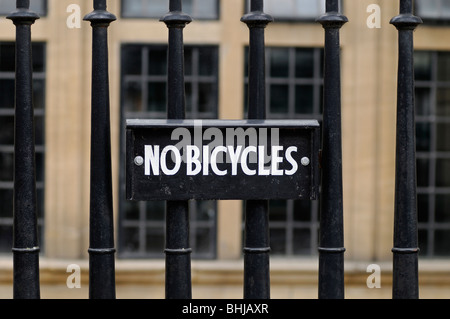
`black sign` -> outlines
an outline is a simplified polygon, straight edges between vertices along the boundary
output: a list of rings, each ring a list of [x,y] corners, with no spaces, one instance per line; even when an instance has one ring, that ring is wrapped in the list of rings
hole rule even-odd
[[[127,120],[126,171],[127,200],[147,200],[232,199],[317,199],[318,188],[319,124],[314,120],[155,120]]]

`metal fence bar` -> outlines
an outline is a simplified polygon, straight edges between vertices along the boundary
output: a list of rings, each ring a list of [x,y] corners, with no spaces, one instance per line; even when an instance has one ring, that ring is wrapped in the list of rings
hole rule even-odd
[[[316,20],[323,25],[325,32],[324,90],[323,122],[322,127],[322,178],[320,224],[319,263],[319,289],[318,293],[320,299],[344,299],[344,261],[343,208],[342,161],[341,112],[340,59],[340,28],[348,21],[346,17],[339,13],[339,0],[326,0],[326,13]]]
[[[36,172],[35,165],[35,147],[34,114],[32,82],[32,58],[31,35],[31,26],[39,16],[35,13],[29,10],[30,0],[17,0],[16,4],[17,10],[8,16],[13,22],[16,27],[16,47],[15,51],[16,57],[15,108],[14,178],[14,188],[13,245],[13,298],[18,299],[40,299],[39,271],[39,250],[37,224]]]
[[[413,5],[411,0],[400,0],[400,14],[392,19],[391,23],[397,28],[399,36],[398,41],[399,48],[398,69],[397,131],[395,193],[394,224],[393,271],[393,298],[417,299],[419,295],[418,290],[418,233],[416,181],[416,155],[414,101],[414,90],[413,31],[422,22],[420,18],[413,15]]]
[[[92,88],[91,97],[92,101],[91,120],[91,170],[90,193],[90,245],[88,250],[89,254],[89,298],[94,299],[115,299],[115,258],[113,216],[112,183],[111,158],[109,85],[107,29],[111,22],[117,18],[106,10],[106,0],[94,0],[94,11],[85,16],[83,20],[90,21],[92,28]]]
[[[270,270],[269,261],[270,247],[269,224],[269,212],[267,200],[247,200],[245,210],[244,266],[244,299],[270,299]],[[249,98],[248,119],[266,119],[265,68],[265,51],[264,30],[268,23],[273,21],[272,17],[263,12],[263,0],[251,0],[250,12],[242,17],[241,21],[247,24],[250,33],[249,48]]]
[[[166,206],[166,246],[165,250],[166,258],[166,280],[165,287],[166,299],[192,299],[191,270],[191,251],[189,237],[189,206],[187,201],[167,201]],[[167,113],[169,119],[185,119],[185,93],[184,70],[184,55],[183,32],[184,27],[192,21],[191,17],[182,12],[182,4],[181,0],[170,0],[169,7],[169,13],[162,17],[161,21],[165,23],[169,31],[168,60],[168,100]]]

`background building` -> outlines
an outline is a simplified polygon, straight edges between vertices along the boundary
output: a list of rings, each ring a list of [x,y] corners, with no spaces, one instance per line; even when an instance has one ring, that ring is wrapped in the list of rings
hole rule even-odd
[[[91,0],[32,0],[32,8],[42,16],[32,27],[33,47],[40,239],[41,243],[41,294],[43,298],[87,298],[90,146],[91,30],[89,23],[77,20],[93,10]],[[342,0],[342,11],[350,20],[341,30],[342,58],[342,91],[346,294],[346,298],[391,298],[391,287],[395,154],[395,129],[397,74],[397,31],[388,21],[398,14],[398,0]],[[167,28],[159,19],[168,9],[168,0],[109,0],[107,9],[119,18],[109,28],[109,47],[114,197],[117,257],[117,298],[164,298],[164,203],[129,203],[124,198],[124,124],[126,118],[165,118],[165,108]],[[416,0],[416,13],[426,22],[415,31],[417,151],[420,259],[419,264],[420,294],[421,298],[450,298],[450,43],[450,0]],[[246,50],[248,43],[248,27],[239,20],[247,10],[246,0],[183,0],[184,10],[195,19],[184,30],[186,61],[186,90],[188,118],[242,119],[246,116]],[[322,90],[323,28],[313,20],[325,11],[322,0],[267,0],[265,8],[276,20],[266,28],[267,84],[268,118],[321,118]],[[191,203],[191,227],[193,298],[241,298],[243,275],[242,246],[242,201],[205,201]],[[272,298],[317,298],[318,202],[274,201],[270,204],[272,257],[271,262]],[[14,9],[15,0],[0,0],[0,252],[0,297],[12,297],[12,208],[14,53],[15,26],[4,17]],[[81,266],[81,289],[66,287],[67,267],[72,264]],[[366,270],[370,264],[380,265],[381,288],[368,288],[366,281],[371,273]]]

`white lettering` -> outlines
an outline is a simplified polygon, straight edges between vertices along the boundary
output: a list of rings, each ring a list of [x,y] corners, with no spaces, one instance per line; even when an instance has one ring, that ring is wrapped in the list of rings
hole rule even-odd
[[[193,175],[197,175],[201,170],[202,166],[199,159],[200,157],[200,151],[198,147],[194,145],[188,145],[186,149],[187,157],[186,161],[187,167],[187,173],[185,173],[189,176]],[[195,166],[194,170],[193,166]]]
[[[239,160],[239,156],[240,156],[242,150],[242,146],[241,145],[237,146],[236,151],[235,152],[233,146],[228,146],[228,153],[230,156],[230,158],[232,166],[232,176],[237,175],[237,168]]]
[[[291,154],[293,152],[297,152],[297,147],[293,146],[287,148],[285,156],[286,156],[286,160],[292,165],[292,169],[288,170],[285,171],[285,174],[288,175],[292,175],[296,173],[298,169],[298,164],[293,158]]]
[[[219,176],[223,176],[227,174],[227,170],[221,171],[217,166],[217,154],[220,152],[227,152],[227,148],[223,146],[218,146],[212,151],[211,158],[211,167],[214,173]]]
[[[241,160],[241,167],[244,173],[247,175],[251,176],[256,174],[256,170],[252,170],[248,168],[247,163],[248,154],[251,152],[257,153],[257,150],[255,146],[249,146],[242,151]]]
[[[264,155],[265,157],[265,150],[264,152],[265,147],[263,146],[258,146],[258,175],[263,176],[270,175],[270,169],[266,169],[264,165],[265,164],[265,160]]]
[[[283,161],[283,158],[279,156],[278,152],[283,150],[283,146],[272,146],[271,155],[272,160],[271,167],[271,175],[278,176],[282,176],[283,174],[283,170],[278,169],[279,165],[277,165]]]
[[[181,156],[180,151],[174,146],[170,145],[165,147],[161,153],[161,159],[160,163],[162,172],[166,175],[174,175],[177,173],[181,166]],[[171,151],[175,157],[174,164],[175,164],[173,168],[169,169],[167,166],[167,153]]]
[[[145,160],[144,158],[145,166],[145,175],[151,175],[150,171],[150,167],[152,169],[153,175],[159,175],[159,153],[160,149],[159,145],[155,145],[153,151],[153,147],[149,145],[145,145],[144,151],[145,155]]]
[[[205,176],[209,174],[209,146],[203,146],[203,175],[205,175]]]

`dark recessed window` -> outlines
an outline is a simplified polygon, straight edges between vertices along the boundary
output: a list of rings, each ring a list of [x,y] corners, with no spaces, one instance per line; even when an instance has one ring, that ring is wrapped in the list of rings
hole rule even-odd
[[[165,0],[122,0],[122,16],[126,18],[146,18],[159,19],[169,11],[169,1]],[[184,0],[182,3],[184,12],[192,16],[194,19],[215,20],[219,19],[219,0]]]
[[[152,45],[128,44],[122,46],[121,52],[122,58],[122,123],[131,118],[167,118],[166,106],[167,102],[167,45]],[[121,176],[119,231],[119,256],[126,258],[164,258],[165,230],[165,202],[130,202],[125,200],[125,183],[124,176]],[[218,117],[218,46],[201,46],[185,45],[185,80],[186,102],[186,117],[193,119],[213,119]],[[215,201],[190,201],[190,241],[193,251],[192,258],[212,259],[216,257],[216,230],[217,218]],[[125,154],[124,143],[122,143],[122,163],[124,163]],[[124,123],[122,129],[122,142],[124,139]]]
[[[415,0],[415,14],[423,19],[425,23],[440,24],[448,24],[450,20],[450,0]]]
[[[30,1],[30,9],[35,12],[41,16],[45,16],[47,13],[47,0],[34,0]],[[16,1],[14,0],[0,0],[0,15],[4,16],[8,15],[13,12],[16,11]]]
[[[266,47],[266,115],[268,119],[315,119],[321,122],[322,116],[323,68],[323,48],[270,47]],[[269,203],[270,235],[271,254],[278,256],[289,256],[312,255],[316,254],[318,245],[319,213],[319,201],[299,200],[271,200]],[[248,49],[246,49],[245,58],[245,113],[243,117],[247,117],[248,99]]]
[[[264,12],[271,15],[276,21],[304,21],[311,22],[321,15],[325,13],[325,0],[264,0]],[[250,11],[250,0],[246,0],[246,6],[245,11],[248,12]]]
[[[10,252],[12,247],[13,213],[13,192],[14,186],[13,182],[14,162],[14,116],[15,112],[14,108],[15,90],[15,42],[0,42],[0,204],[0,252]],[[45,44],[41,43],[33,43],[32,47],[33,57],[33,91],[35,123],[36,159],[36,178],[37,198],[38,230],[40,246],[43,249],[44,191],[45,144]]]
[[[450,109],[450,52],[422,51],[415,51],[415,68],[416,88],[415,92],[416,120],[417,181],[419,233],[419,246],[421,250],[421,256],[427,257],[450,256],[449,240],[450,236]]]

